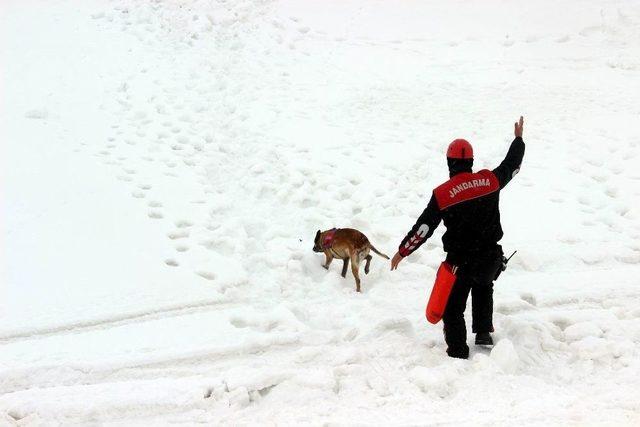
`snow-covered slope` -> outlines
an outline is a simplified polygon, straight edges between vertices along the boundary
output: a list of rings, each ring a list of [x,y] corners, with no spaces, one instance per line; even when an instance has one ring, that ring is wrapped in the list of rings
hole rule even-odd
[[[283,0],[135,2],[131,1],[11,0],[0,5],[1,153],[0,424],[175,423],[388,424],[639,424],[640,406],[636,391],[640,378],[640,175],[637,165],[640,154],[640,5],[633,0],[575,1],[303,1]],[[447,359],[441,329],[424,321],[424,305],[442,254],[439,232],[393,274],[387,261],[375,257],[358,295],[351,276],[341,279],[337,264],[325,272],[321,256],[311,251],[316,229],[357,227],[389,256],[425,206],[432,188],[446,178],[445,147],[458,136],[474,143],[477,168],[497,165],[512,139],[512,123],[524,114],[526,153],[522,171],[501,196],[506,250],[519,249],[508,270],[496,284],[496,346],[491,350],[473,349],[470,361]]]

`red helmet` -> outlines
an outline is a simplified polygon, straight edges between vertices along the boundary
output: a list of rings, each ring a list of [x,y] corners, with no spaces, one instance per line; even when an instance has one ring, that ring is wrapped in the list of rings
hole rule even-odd
[[[447,150],[447,158],[458,159],[473,159],[473,149],[471,145],[467,140],[463,139],[456,139],[451,142]]]

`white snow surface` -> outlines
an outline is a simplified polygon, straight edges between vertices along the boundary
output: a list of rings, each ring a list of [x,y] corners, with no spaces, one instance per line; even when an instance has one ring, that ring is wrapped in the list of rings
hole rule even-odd
[[[537,1],[225,0],[138,1],[4,0],[0,6],[1,111],[0,196],[0,425],[326,424],[399,425],[640,425],[640,102],[640,3],[634,0]],[[423,310],[442,256],[441,227],[429,242],[391,273],[388,261],[375,257],[358,295],[351,274],[342,280],[338,261],[327,272],[312,249],[315,230],[353,226],[366,234],[377,248],[391,256],[428,201],[431,189],[447,178],[444,150],[452,139],[463,136],[474,144],[477,168],[495,167],[506,153],[518,115],[524,114],[527,149],[521,172],[501,195],[505,251],[519,250],[495,288],[495,348],[473,348],[468,362],[446,357],[441,326],[427,324]]]

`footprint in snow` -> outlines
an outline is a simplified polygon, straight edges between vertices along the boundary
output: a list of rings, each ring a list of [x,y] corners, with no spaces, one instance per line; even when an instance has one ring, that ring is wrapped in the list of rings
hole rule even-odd
[[[245,319],[238,317],[233,317],[229,319],[229,321],[234,327],[239,328],[244,328],[248,327],[248,324]]]
[[[175,267],[179,266],[179,264],[176,260],[172,259],[166,259],[165,262],[166,265],[170,266]]]
[[[172,240],[176,240],[185,238],[189,237],[189,231],[184,229],[180,229],[174,231],[167,234],[167,237]]]
[[[24,116],[27,118],[32,119],[36,119],[40,120],[47,119],[49,115],[48,111],[45,109],[34,109],[27,111]]]
[[[211,281],[215,280],[216,276],[214,272],[200,270],[195,272],[196,274],[205,279]]]

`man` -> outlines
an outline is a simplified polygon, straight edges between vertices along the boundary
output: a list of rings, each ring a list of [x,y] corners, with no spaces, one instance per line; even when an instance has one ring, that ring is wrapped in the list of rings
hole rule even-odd
[[[493,281],[501,267],[503,252],[498,242],[503,236],[500,220],[499,203],[499,193],[519,171],[525,149],[522,137],[523,129],[523,116],[514,125],[515,137],[503,162],[492,171],[486,169],[472,174],[473,156],[472,146],[466,140],[456,139],[448,146],[447,157],[450,179],[435,189],[426,208],[410,231],[402,241],[397,252],[391,262],[391,270],[395,270],[403,259],[419,248],[432,234],[442,219],[447,229],[442,238],[444,250],[447,254],[446,260],[450,265],[458,267],[456,279],[443,314],[445,340],[447,344],[447,354],[451,357],[467,359],[469,354],[469,348],[466,342],[466,329],[464,313],[469,292],[472,296],[472,329],[476,336],[475,345],[492,345],[493,285]]]

